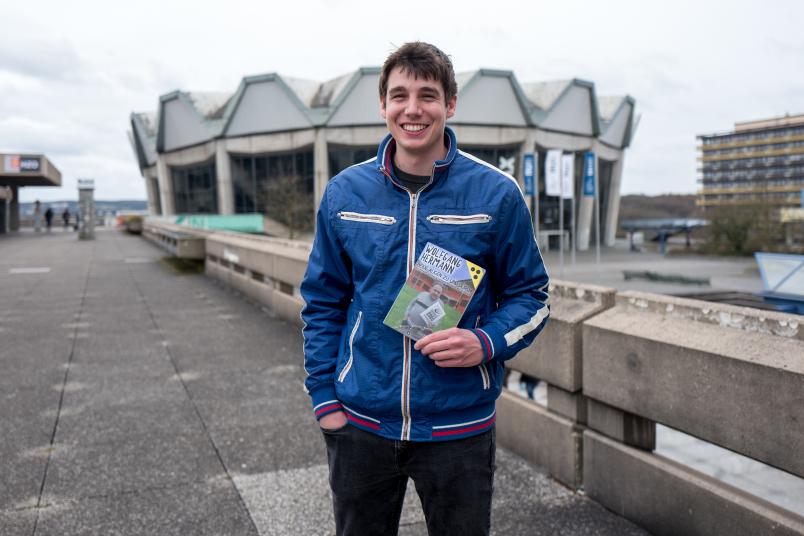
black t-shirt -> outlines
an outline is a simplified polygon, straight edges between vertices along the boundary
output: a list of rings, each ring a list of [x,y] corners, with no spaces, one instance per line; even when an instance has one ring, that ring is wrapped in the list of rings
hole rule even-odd
[[[420,176],[407,173],[399,168],[393,162],[393,170],[396,177],[403,186],[413,193],[416,193],[424,187],[430,180],[431,176]]]

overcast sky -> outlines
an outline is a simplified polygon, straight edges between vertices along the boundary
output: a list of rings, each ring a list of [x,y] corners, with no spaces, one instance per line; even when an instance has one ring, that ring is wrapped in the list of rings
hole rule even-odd
[[[594,81],[598,95],[628,94],[634,97],[642,120],[626,156],[622,193],[693,193],[696,189],[695,135],[733,129],[733,122],[804,112],[804,1],[575,1],[392,2],[299,0],[292,2],[200,1],[74,2],[32,1],[3,3],[0,22],[0,152],[46,153],[62,173],[62,188],[21,188],[22,201],[75,199],[77,177],[95,178],[97,199],[145,199],[144,185],[126,135],[130,111],[156,111],[158,96],[176,89],[203,91],[234,91],[243,76],[271,72],[323,81],[364,66],[380,64],[395,45],[418,39],[432,42],[451,55],[457,72],[483,67],[513,70],[521,82],[579,78]]]

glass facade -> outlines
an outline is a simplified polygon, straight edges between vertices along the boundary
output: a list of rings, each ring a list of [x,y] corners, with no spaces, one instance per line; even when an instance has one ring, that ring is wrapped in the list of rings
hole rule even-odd
[[[343,170],[350,166],[367,160],[377,155],[377,146],[367,147],[330,146],[328,150],[328,154],[330,178],[335,176]]]
[[[519,164],[518,160],[519,150],[519,146],[490,148],[486,147],[459,146],[460,149],[477,157],[511,175],[516,176]]]
[[[184,167],[170,167],[173,189],[175,209],[176,214],[213,214],[218,212],[215,161],[213,160],[207,163]]]
[[[300,151],[285,153],[258,155],[233,155],[231,158],[235,213],[268,213],[271,203],[267,197],[274,195],[273,189],[279,187],[295,186],[296,193],[312,196],[314,187],[314,168],[312,147]],[[312,203],[309,210],[312,214]]]

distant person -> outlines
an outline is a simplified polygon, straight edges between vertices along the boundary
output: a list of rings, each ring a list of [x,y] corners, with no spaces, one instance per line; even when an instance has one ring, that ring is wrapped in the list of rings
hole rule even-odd
[[[51,230],[52,222],[54,214],[54,213],[51,207],[48,207],[45,212],[46,229],[49,233]]]
[[[65,206],[64,212],[63,210],[62,215],[64,230],[67,231],[69,227],[70,213],[69,208]]]
[[[34,204],[34,227],[36,232],[40,232],[41,230],[42,219],[41,204],[39,200],[36,200]]]
[[[80,210],[77,210],[75,215],[74,230],[75,232],[79,231],[81,219],[81,214]]]

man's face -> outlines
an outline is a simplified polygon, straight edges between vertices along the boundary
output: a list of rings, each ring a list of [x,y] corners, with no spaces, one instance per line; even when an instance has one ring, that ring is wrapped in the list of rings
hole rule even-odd
[[[381,115],[386,121],[389,131],[397,142],[398,150],[404,151],[416,156],[440,158],[443,150],[443,136],[446,120],[454,115],[457,98],[455,95],[447,102],[440,82],[421,78],[417,79],[410,73],[404,72],[397,66],[389,75],[386,95],[381,100]]]
[[[442,293],[442,289],[438,286],[434,286],[430,288],[429,292],[429,296],[433,299],[438,299]]]

